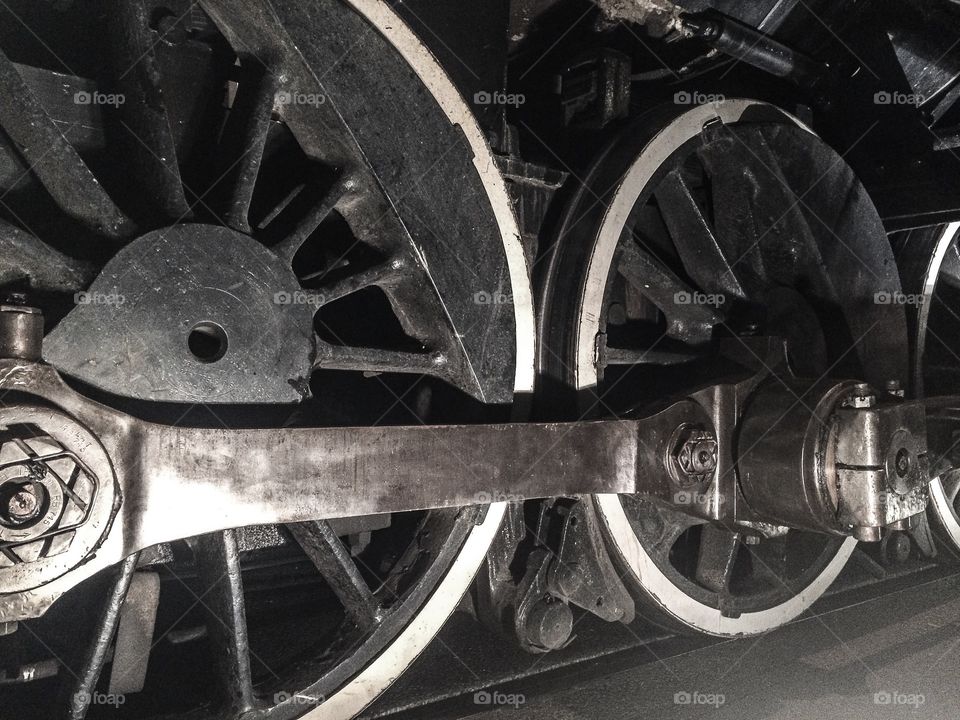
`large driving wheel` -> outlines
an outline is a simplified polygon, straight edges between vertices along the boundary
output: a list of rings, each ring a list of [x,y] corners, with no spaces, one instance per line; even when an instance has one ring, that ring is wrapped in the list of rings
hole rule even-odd
[[[883,301],[900,290],[891,250],[875,208],[844,161],[798,121],[768,104],[730,99],[692,108],[668,108],[649,113],[615,140],[590,169],[563,217],[546,284],[539,363],[543,372],[576,389],[581,414],[617,415],[707,382],[744,372],[743,366],[765,362],[755,339],[767,335],[785,339],[793,371],[805,377],[863,377],[875,382],[906,379],[904,310]],[[604,523],[609,549],[642,601],[638,611],[672,627],[725,636],[761,633],[797,617],[829,587],[854,549],[857,541],[796,530],[773,534],[707,523],[677,509],[683,497],[670,506],[646,495],[594,497]]]
[[[196,2],[117,1],[98,14],[61,2],[59,22],[82,24],[89,46],[73,41],[36,61],[33,41],[8,44],[0,56],[0,124],[9,140],[4,157],[16,165],[0,198],[0,289],[44,307],[48,322],[44,357],[80,388],[127,410],[181,424],[376,424],[507,419],[515,393],[533,389],[533,310],[523,251],[503,181],[472,114],[431,54],[385,2],[264,3],[242,0]],[[10,686],[1,704],[43,717],[349,718],[357,714],[396,679],[434,637],[470,584],[498,528],[505,507],[501,503],[450,510],[236,529],[155,547],[61,599],[42,617],[4,627],[3,654],[9,667],[51,661],[56,670]],[[122,618],[131,611],[157,621],[132,656]],[[64,614],[87,620],[66,632]],[[29,3],[21,10],[41,35]]]

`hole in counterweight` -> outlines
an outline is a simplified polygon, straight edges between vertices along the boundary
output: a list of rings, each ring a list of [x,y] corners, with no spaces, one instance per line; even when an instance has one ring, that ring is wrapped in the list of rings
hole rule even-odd
[[[225,330],[218,324],[213,322],[205,321],[195,325],[188,337],[188,346],[191,353],[199,360],[206,363],[212,363],[218,361],[226,354],[228,346],[228,340]]]

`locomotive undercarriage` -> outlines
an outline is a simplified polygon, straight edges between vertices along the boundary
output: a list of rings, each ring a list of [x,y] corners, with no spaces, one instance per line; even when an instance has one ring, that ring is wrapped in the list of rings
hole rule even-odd
[[[960,164],[953,149],[960,52],[932,34],[958,14],[951,2],[849,8],[798,3],[506,2],[451,12],[414,4],[218,0],[200,3],[104,2],[88,15],[73,6],[6,10],[39,41],[0,35],[0,636],[11,717],[356,717],[412,662],[465,597],[493,637],[539,655],[574,644],[574,609],[613,623],[651,622],[670,630],[730,637],[763,633],[805,614],[861,548],[887,565],[960,547],[956,297],[960,282]],[[62,30],[79,19],[105,35],[88,46]]]

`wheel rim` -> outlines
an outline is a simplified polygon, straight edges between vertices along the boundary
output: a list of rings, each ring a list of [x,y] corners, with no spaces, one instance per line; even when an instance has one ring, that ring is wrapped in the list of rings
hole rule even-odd
[[[923,229],[919,238],[908,232],[895,235],[893,239],[900,250],[899,262],[906,287],[918,295],[922,301],[914,304],[912,335],[913,359],[912,377],[914,392],[921,397],[926,394],[953,393],[957,387],[955,379],[941,374],[933,375],[928,365],[928,347],[953,355],[955,351],[945,341],[952,335],[941,327],[944,321],[948,321],[956,314],[950,309],[952,302],[943,296],[957,284],[956,275],[957,240],[960,235],[960,223],[954,222],[946,225]],[[929,488],[931,513],[942,537],[954,548],[960,548],[960,509],[956,506],[960,494],[960,474],[955,470],[949,470],[932,479]]]
[[[422,604],[402,626],[384,649],[364,658],[362,670],[350,677],[306,686],[302,684],[286,690],[287,694],[320,699],[305,706],[300,698],[294,697],[271,707],[260,707],[257,713],[274,718],[299,716],[307,712],[309,717],[351,717],[368,704],[393,681],[433,637],[458,603],[483,559],[504,512],[504,504],[497,503],[486,508],[479,520],[471,511],[464,511],[455,523],[461,530],[446,561],[438,564],[435,580],[419,592],[417,603]],[[355,11],[386,40],[378,40],[402,58],[422,81],[449,123],[458,126],[470,151],[470,165],[482,188],[483,203],[488,201],[502,249],[512,299],[514,352],[508,363],[511,373],[509,394],[529,392],[533,385],[533,313],[525,259],[519,233],[506,190],[482,133],[466,104],[431,54],[387,4],[374,1],[354,3]],[[500,287],[495,285],[482,290],[491,291]]]
[[[604,322],[618,247],[642,194],[677,150],[700,134],[706,122],[720,120],[725,126],[740,122],[776,122],[813,135],[792,117],[768,105],[748,100],[728,100],[701,106],[682,113],[668,109],[650,124],[659,129],[632,142],[633,150],[607,150],[611,158],[619,152],[635,159],[619,177],[609,171],[597,181],[593,169],[586,182],[596,190],[590,193],[595,204],[605,203],[596,226],[596,235],[585,236],[577,227],[583,216],[571,209],[561,225],[561,234],[578,235],[582,244],[592,244],[587,255],[578,258],[587,268],[574,313],[575,330],[565,341],[557,331],[559,312],[548,306],[541,327],[541,344],[553,334],[554,345],[541,352],[541,371],[566,378],[579,392],[582,402],[607,402],[600,393],[597,338],[610,334]],[[683,579],[645,546],[634,526],[638,518],[628,515],[621,497],[613,495],[594,498],[605,522],[611,551],[622,563],[654,619],[673,626],[724,636],[759,633],[791,620],[808,607],[834,580],[857,544],[854,539],[824,541],[819,551],[811,552],[804,571],[785,582],[788,597],[776,599],[758,597],[756,607],[745,601],[722,610],[722,601],[704,601]],[[562,266],[561,252],[555,255],[545,294],[548,303],[561,292],[552,286]],[[878,292],[899,292],[895,276],[881,271]],[[905,376],[906,359],[899,355],[889,367],[879,371],[895,377]],[[904,321],[891,315],[889,330],[893,339],[905,334]],[[882,228],[872,204],[871,233],[882,238]],[[571,368],[558,368],[555,358],[565,353],[572,359]],[[744,547],[732,550],[736,564],[744,556]],[[748,551],[751,562],[760,556]],[[621,385],[617,395],[629,392]],[[578,208],[576,199],[569,207]]]

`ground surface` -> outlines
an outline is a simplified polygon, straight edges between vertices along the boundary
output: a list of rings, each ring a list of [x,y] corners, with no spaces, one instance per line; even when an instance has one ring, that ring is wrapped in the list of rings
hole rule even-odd
[[[799,621],[760,637],[729,641],[672,638],[640,622],[628,627],[594,622],[587,616],[576,625],[577,641],[567,650],[544,656],[531,656],[498,642],[466,615],[458,615],[431,649],[423,655],[398,688],[389,692],[367,715],[398,720],[475,717],[484,720],[667,720],[674,718],[818,720],[838,718],[924,718],[954,720],[960,717],[960,579],[956,569],[940,568],[886,581],[882,586],[862,587],[855,574],[847,579],[847,588],[824,599]]]

